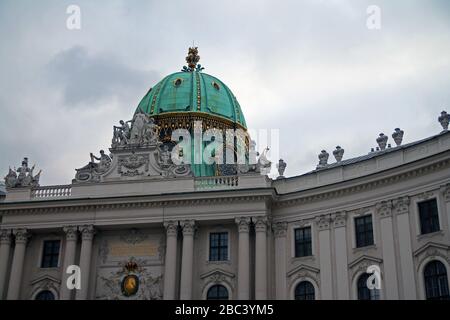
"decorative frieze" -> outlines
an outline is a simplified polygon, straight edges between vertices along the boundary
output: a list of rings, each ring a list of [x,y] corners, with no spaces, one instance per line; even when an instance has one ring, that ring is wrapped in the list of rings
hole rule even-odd
[[[427,191],[422,193],[417,196],[419,198],[417,199],[423,200],[427,200],[434,196],[434,193],[430,191]]]
[[[396,199],[392,201],[394,212],[398,214],[406,213],[410,210],[409,209],[410,200],[408,196],[404,196]]]

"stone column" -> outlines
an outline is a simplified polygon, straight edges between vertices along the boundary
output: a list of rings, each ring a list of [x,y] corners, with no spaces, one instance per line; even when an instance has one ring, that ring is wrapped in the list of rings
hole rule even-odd
[[[194,241],[195,220],[187,220],[182,222],[183,240],[182,254],[181,269],[180,292],[180,300],[190,300],[192,297],[193,270]]]
[[[175,299],[176,279],[176,269],[177,241],[178,227],[178,223],[174,221],[164,222],[164,226],[166,229],[166,247],[164,273],[164,289],[163,300],[171,300]]]
[[[15,246],[12,265],[11,270],[7,295],[7,300],[16,300],[20,298],[20,291],[24,261],[25,257],[26,246],[29,234],[28,234],[26,229],[16,229],[12,231],[15,236]]]
[[[396,263],[395,248],[392,214],[392,201],[384,201],[376,205],[376,210],[380,220],[381,238],[382,250],[384,278],[384,287],[385,299],[394,300],[398,300],[399,296],[398,292],[397,269]]]
[[[90,270],[90,266],[92,250],[92,243],[95,232],[93,225],[86,225],[78,227],[82,237],[81,251],[80,256],[80,261],[81,283],[81,288],[76,293],[76,300],[86,300],[88,297],[89,282]]]
[[[398,236],[401,274],[403,293],[403,299],[412,300],[417,299],[416,292],[416,287],[415,272],[411,240],[409,206],[410,201],[408,197],[403,197],[393,201],[393,213],[395,213],[397,221],[397,232]]]
[[[331,252],[330,233],[330,224],[331,220],[330,215],[323,215],[316,218],[317,228],[319,232],[319,247],[320,273],[321,299],[325,300],[329,300],[333,299],[333,293],[332,270]]]
[[[75,264],[75,258],[77,241],[78,235],[77,233],[78,231],[76,226],[67,226],[62,229],[66,233],[65,250],[63,265],[63,267],[61,271],[62,275],[62,279],[60,287],[60,300],[68,300],[72,299],[72,291],[67,286],[67,280],[70,275],[66,273],[68,266]]]
[[[4,294],[6,287],[6,275],[8,268],[9,257],[11,244],[11,230],[7,229],[2,229],[0,232],[0,300],[3,300]]]
[[[263,217],[257,217],[254,219],[255,231],[255,300],[263,300],[267,299],[267,222],[267,217],[261,216]]]
[[[249,230],[250,218],[246,217],[240,217],[235,219],[238,226],[239,237],[238,252],[238,289],[237,298],[240,300],[250,300],[250,253],[249,234]]]
[[[287,294],[286,271],[286,246],[287,226],[287,222],[278,222],[273,225],[274,234],[275,238],[275,276],[276,298],[278,300],[283,300],[287,299],[286,292]]]
[[[348,268],[347,247],[346,224],[346,212],[338,212],[332,216],[334,228],[334,242],[335,248],[336,270],[336,275],[339,275],[336,277],[337,293],[337,299],[342,300],[349,300],[349,285]]]

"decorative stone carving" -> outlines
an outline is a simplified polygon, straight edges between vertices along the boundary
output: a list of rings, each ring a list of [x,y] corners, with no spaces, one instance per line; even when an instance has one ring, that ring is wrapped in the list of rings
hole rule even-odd
[[[337,162],[341,162],[343,157],[344,153],[345,150],[339,146],[336,146],[336,148],[333,152],[333,156],[334,156]]]
[[[429,191],[425,192],[424,192],[418,195],[418,199],[423,200],[427,200],[431,198],[432,196],[433,198],[434,193]]]
[[[63,227],[63,230],[66,234],[66,240],[71,241],[76,241],[78,237],[78,231],[76,226],[67,226]]]
[[[167,235],[168,236],[177,236],[178,232],[178,223],[174,221],[167,221],[169,222],[164,222],[164,225],[166,229]]]
[[[266,232],[268,223],[268,221],[267,217],[263,216],[258,217],[252,218],[254,219],[254,223],[255,231],[258,232]]]
[[[277,165],[278,173],[279,173],[279,177],[276,179],[280,179],[284,178],[284,172],[286,168],[287,164],[286,163],[283,159],[279,159],[279,161]]]
[[[271,168],[271,160],[270,162],[267,158],[267,152],[269,151],[269,147],[266,147],[262,152],[260,155],[257,153],[259,156],[257,163],[256,168],[256,172],[260,172],[261,174],[265,175],[269,173]]]
[[[399,214],[408,212],[409,211],[409,207],[410,201],[409,197],[405,196],[406,197],[401,197],[392,201],[393,206],[395,211],[395,213]]]
[[[79,169],[76,169],[76,174],[75,179],[80,182],[95,181],[99,181],[100,175],[101,175],[108,171],[111,166],[112,161],[111,157],[105,154],[104,150],[100,150],[100,157],[96,157],[93,153],[90,153],[91,161],[85,166]],[[96,160],[100,161],[97,163],[94,161]]]
[[[274,223],[272,226],[274,233],[275,237],[286,237],[287,233],[287,230],[288,226],[287,222],[276,222],[278,223]]]
[[[119,146],[123,146],[129,143],[131,131],[129,124],[132,121],[126,121],[120,120],[120,126],[113,126],[113,132],[112,147],[114,148]]]
[[[3,244],[10,244],[11,242],[11,230],[9,229],[1,229],[0,232],[0,243]]]
[[[375,206],[377,214],[379,214],[380,217],[386,217],[391,216],[392,212],[392,201],[384,201],[377,203],[376,206]]]
[[[395,128],[395,130],[393,134],[392,133],[392,137],[397,146],[400,146],[402,142],[404,134],[404,131],[399,128]]]
[[[318,155],[319,161],[319,163],[316,168],[318,169],[326,167],[328,162],[329,154],[327,151],[323,150],[322,150],[320,154]]]
[[[384,133],[380,133],[378,139],[377,137],[376,141],[378,145],[380,150],[382,151],[386,149],[388,138]]]
[[[35,166],[33,165],[30,169],[28,166],[28,159],[29,158],[25,157],[22,162],[22,166],[17,169],[12,170],[10,167],[8,174],[4,177],[5,183],[6,188],[30,187],[39,187],[39,182],[41,171],[40,171],[34,176],[33,173]]]
[[[13,233],[15,237],[15,240],[16,244],[19,243],[26,243],[30,235],[27,231],[26,229],[15,229],[14,228]]]
[[[141,242],[148,238],[148,235],[141,233],[138,229],[134,228],[133,228],[130,230],[124,235],[120,236],[120,239],[124,242],[129,244],[133,244],[133,245]]]
[[[331,218],[332,217],[328,214],[324,214],[326,215],[323,215],[316,217],[316,223],[319,231],[326,230],[330,228]]]
[[[440,117],[439,115],[438,120],[442,127],[444,131],[448,131],[448,128],[450,120],[450,116],[446,111],[442,111]]]
[[[118,159],[118,165],[117,169],[119,174],[122,176],[132,177],[145,174],[149,171],[149,155],[147,154],[141,155],[137,155],[133,153],[131,155],[119,156]],[[124,167],[126,170],[125,172]]]
[[[335,228],[340,227],[345,227],[346,225],[346,223],[347,215],[345,211],[341,211],[331,215],[331,219]]]
[[[440,190],[443,196],[446,201],[450,201],[450,183],[447,184],[442,186],[441,186]]]
[[[195,220],[186,220],[181,223],[183,235],[193,235],[195,231]]]
[[[82,239],[85,240],[92,240],[95,234],[95,230],[93,226],[94,225],[84,225],[79,227],[79,230],[82,236]]]
[[[248,217],[239,217],[235,219],[236,224],[237,222],[238,227],[238,231],[241,232],[249,232],[250,218]]]

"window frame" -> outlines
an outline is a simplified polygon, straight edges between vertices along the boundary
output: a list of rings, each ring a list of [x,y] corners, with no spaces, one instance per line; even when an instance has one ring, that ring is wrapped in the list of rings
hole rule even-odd
[[[356,285],[356,297],[355,295],[356,300],[359,300],[363,301],[365,300],[370,301],[374,301],[381,300],[382,298],[382,293],[381,289],[369,289],[366,284],[364,290],[368,290],[370,299],[360,299],[360,289],[362,288],[360,285],[361,278],[364,277],[366,278],[365,282],[367,282],[367,279],[372,275],[365,272],[361,272],[361,273],[357,275],[356,280],[355,287]],[[372,299],[372,297],[376,297],[376,299]]]
[[[312,300],[316,300],[316,289],[314,285],[311,281],[304,279],[306,280],[302,280],[296,283],[294,287],[294,297],[293,295],[294,300],[306,301],[307,300],[311,301]],[[307,283],[311,286],[312,290],[312,294],[313,299],[296,299],[297,297],[297,293],[296,295],[297,289],[301,284],[305,284],[303,283]],[[305,293],[304,296],[306,296],[311,295],[311,293]]]
[[[427,262],[426,263],[422,271],[422,274],[424,286],[424,296],[426,300],[450,300],[449,274],[448,271],[447,266],[441,261],[437,259],[434,259]],[[437,277],[437,286],[440,292],[442,288],[443,287],[441,287],[444,282],[447,293],[446,291],[446,295],[437,297],[428,297],[427,278],[428,277],[429,278],[433,277]],[[444,274],[438,274],[431,276],[427,276],[426,274],[427,268],[432,264],[439,264],[443,267],[445,274],[445,281],[442,282]]]
[[[231,245],[230,238],[230,232],[229,230],[221,229],[216,229],[208,231],[207,236],[207,261],[212,263],[229,262],[230,260],[230,243]],[[227,245],[226,243],[227,248],[226,253],[226,259],[220,259],[212,260],[211,257],[211,249],[212,251],[211,244],[211,235],[213,235],[214,234],[227,234]],[[219,244],[218,248],[219,252],[219,259],[220,257],[220,249],[221,245]],[[220,242],[220,237],[219,240]]]
[[[46,238],[42,239],[40,247],[40,252],[38,262],[38,267],[41,269],[50,269],[59,268],[60,266],[62,251],[62,239],[60,238],[48,237],[50,238]],[[59,241],[59,246],[58,255],[56,263],[56,266],[44,266],[44,263],[43,265],[45,255],[44,254],[45,247],[45,243],[52,241]]]
[[[225,300],[230,300],[230,292],[228,287],[220,283],[216,283],[208,287],[206,291],[205,300],[213,300],[211,301],[218,300],[216,301]],[[227,293],[226,299],[222,298],[209,299],[209,292],[216,287],[221,287],[225,289]]]
[[[353,225],[354,244],[354,248],[356,248],[356,249],[369,247],[375,245],[375,230],[374,223],[375,225],[374,216],[372,213],[366,213],[356,216],[354,216],[352,221]],[[357,220],[365,219],[369,218],[370,216],[371,224],[371,239],[372,239],[371,243],[368,243],[364,242],[364,244],[360,245],[359,243],[359,239],[358,234],[359,236],[360,232],[358,232],[358,225]],[[364,234],[368,234],[368,230],[365,226],[364,229]],[[364,221],[364,226],[367,224]],[[366,235],[365,238],[367,240]]]
[[[309,257],[313,256],[313,233],[312,226],[310,225],[305,225],[303,226],[298,226],[293,228],[293,257],[296,258],[300,258]],[[298,255],[297,248],[297,231],[304,230],[309,228],[309,236],[310,234],[309,241],[309,249],[307,253],[310,253],[308,254],[302,255]],[[301,244],[304,250],[307,245],[308,242],[305,243],[307,244],[303,243]],[[304,238],[303,241],[305,241]]]
[[[416,206],[418,222],[418,227],[419,235],[426,235],[441,231],[442,230],[442,226],[439,211],[439,199],[436,197],[430,197],[432,198],[416,201],[415,206]],[[437,230],[435,230],[427,232],[423,232],[423,226],[422,222],[423,222],[420,209],[420,205],[427,202],[430,202],[433,201],[436,203],[436,212],[435,217],[437,220]],[[431,218],[429,216],[427,220]]]

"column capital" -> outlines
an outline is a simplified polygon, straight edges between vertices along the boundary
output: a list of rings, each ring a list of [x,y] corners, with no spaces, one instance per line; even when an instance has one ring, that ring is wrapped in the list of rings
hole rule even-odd
[[[286,237],[287,233],[287,230],[288,226],[287,222],[277,222],[272,225],[272,228],[274,232],[275,237]]]
[[[183,236],[188,235],[193,235],[195,231],[195,220],[185,220],[181,222],[182,229],[183,235]]]
[[[76,241],[78,237],[78,230],[77,226],[65,226],[64,225],[63,230],[66,234],[66,240],[69,241]]]
[[[249,226],[251,221],[250,217],[239,217],[235,218],[235,221],[238,226],[238,231],[241,232],[249,232]]]
[[[266,232],[268,224],[268,220],[266,216],[258,216],[253,218],[252,219],[255,227],[255,231],[258,232]]]
[[[396,199],[392,201],[392,205],[395,212],[395,213],[399,214],[408,212],[409,210],[409,208],[410,200],[408,196],[404,196]]]
[[[24,243],[25,244],[30,236],[26,229],[22,228],[20,229],[14,229],[13,232],[15,239],[16,244],[20,243]]]
[[[0,243],[3,244],[10,244],[11,242],[11,230],[9,229],[1,229],[0,232]]]
[[[163,224],[166,230],[167,236],[177,236],[178,230],[178,222],[176,221],[167,221],[163,223]]]
[[[92,240],[94,236],[95,232],[94,226],[92,225],[84,225],[78,227],[80,232],[82,236],[82,240]]]
[[[375,205],[376,213],[382,218],[386,217],[390,217],[392,215],[392,211],[393,205],[392,201],[388,200],[389,201],[382,201],[378,203]]]
[[[334,213],[331,215],[331,219],[333,222],[333,226],[336,228],[341,227],[345,227],[346,225],[347,214],[346,211],[341,211]]]
[[[331,217],[329,214],[325,214],[315,218],[316,223],[319,231],[328,230],[330,227],[331,221]]]

